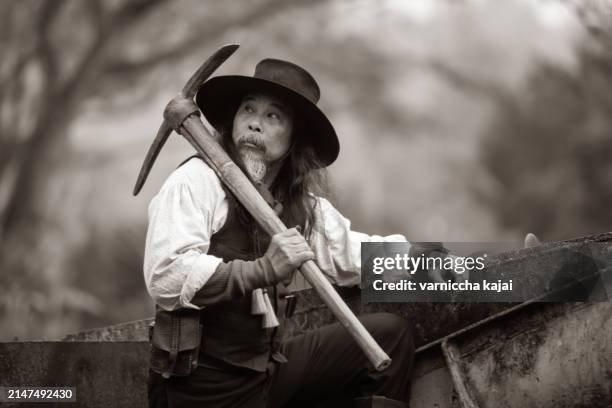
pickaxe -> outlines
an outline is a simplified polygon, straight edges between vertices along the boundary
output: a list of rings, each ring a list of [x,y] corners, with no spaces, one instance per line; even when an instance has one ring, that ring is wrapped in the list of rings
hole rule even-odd
[[[231,159],[223,148],[204,125],[199,116],[199,110],[193,99],[201,84],[230,56],[235,52],[239,45],[234,44],[221,47],[199,68],[176,97],[170,101],[164,111],[164,119],[142,165],[133,193],[137,195],[142,187],[155,160],[170,134],[173,130],[185,137],[237,199],[270,236],[288,229],[282,222],[242,171]],[[381,371],[390,366],[391,360],[352,312],[325,277],[314,261],[308,261],[301,266],[299,270],[336,317],[354,338],[376,370]]]

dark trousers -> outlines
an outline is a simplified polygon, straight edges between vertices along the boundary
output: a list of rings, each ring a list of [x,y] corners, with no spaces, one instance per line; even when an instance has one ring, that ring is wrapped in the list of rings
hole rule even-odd
[[[191,407],[232,408],[236,407],[255,408],[265,408],[329,406],[340,407],[346,401],[359,396],[378,395],[407,402],[409,397],[409,384],[414,354],[413,333],[408,323],[400,317],[386,313],[377,313],[358,317],[366,328],[394,361],[383,373],[372,370],[364,354],[339,322],[290,339],[283,344],[281,349],[289,362],[282,364],[271,364],[267,373],[238,369],[229,371],[200,367],[190,377],[179,377],[163,380],[158,374],[152,374],[149,386],[149,406],[159,408],[166,406],[173,408]]]

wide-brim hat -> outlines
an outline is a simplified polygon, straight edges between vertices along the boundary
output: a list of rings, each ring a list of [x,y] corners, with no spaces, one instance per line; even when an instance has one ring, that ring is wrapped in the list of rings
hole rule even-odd
[[[327,117],[316,105],[320,97],[319,87],[313,77],[304,69],[290,62],[274,59],[265,59],[257,63],[253,77],[234,75],[220,76],[214,77],[204,83],[199,90],[196,96],[196,103],[210,124],[218,130],[233,123],[234,116],[244,97],[249,94],[263,93],[275,95],[283,100],[293,108],[299,120],[293,122],[302,126],[296,133],[298,137],[305,138],[304,142],[309,143],[313,148],[322,166],[327,166],[335,161],[339,153],[339,142],[335,130]]]

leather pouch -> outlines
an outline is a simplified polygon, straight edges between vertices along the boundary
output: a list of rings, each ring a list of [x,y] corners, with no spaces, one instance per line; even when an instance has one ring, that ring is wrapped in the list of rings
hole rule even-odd
[[[154,325],[151,337],[151,369],[165,378],[172,376],[188,376],[198,367],[198,358],[202,335],[202,326],[200,322],[200,310],[184,309],[173,311],[165,311],[158,308],[156,312]]]

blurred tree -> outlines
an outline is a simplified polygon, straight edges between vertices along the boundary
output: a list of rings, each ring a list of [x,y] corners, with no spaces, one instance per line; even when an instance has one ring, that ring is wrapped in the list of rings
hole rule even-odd
[[[68,127],[78,118],[91,118],[108,127],[98,134],[121,130],[124,120],[151,105],[152,93],[164,88],[163,79],[191,64],[189,54],[206,55],[228,37],[241,37],[244,49],[224,67],[247,69],[245,61],[271,52],[302,64],[315,74],[323,90],[321,105],[339,131],[343,152],[333,171],[338,207],[353,221],[356,228],[379,233],[427,231],[439,237],[438,220],[458,215],[463,219],[455,231],[477,231],[485,223],[493,225],[490,234],[495,236],[498,227],[478,210],[461,180],[480,185],[481,163],[466,170],[463,160],[471,160],[483,122],[488,120],[492,106],[500,106],[505,115],[523,115],[512,91],[523,75],[523,61],[531,57],[527,44],[542,37],[534,22],[525,25],[527,9],[523,1],[504,9],[505,24],[498,23],[499,4],[476,2],[431,2],[431,11],[420,2],[323,0],[315,1],[254,0],[246,2],[186,0],[6,0],[0,6],[0,242],[0,333],[38,336],[43,330],[17,333],[9,329],[20,326],[31,328],[53,316],[65,317],[67,307],[79,309],[90,323],[121,317],[121,298],[138,289],[144,295],[140,272],[136,272],[143,241],[141,229],[136,235],[113,230],[108,219],[119,220],[105,213],[127,207],[123,197],[130,181],[115,182],[132,166],[132,151],[124,146],[71,158]],[[65,193],[65,183],[91,182],[103,172],[91,170],[97,166],[113,168],[112,181],[96,181],[95,190],[78,186]],[[72,233],[87,241],[71,255],[62,241],[68,223]],[[46,209],[65,206],[74,220],[69,222]],[[25,323],[26,307],[37,310],[36,322]],[[2,314],[15,316],[13,325],[3,331]],[[100,231],[92,229],[93,217],[103,224]],[[405,215],[437,213],[435,219]],[[62,335],[68,330],[58,324],[54,332]],[[67,205],[73,198],[83,203]],[[136,225],[120,225],[129,231]],[[117,262],[129,258],[136,263]]]
[[[612,28],[612,1],[589,2],[583,1],[570,1],[589,34],[578,50],[579,66],[574,73],[544,63],[534,72],[524,93],[511,104],[506,104],[491,126],[490,133],[483,146],[483,155],[486,166],[497,181],[497,192],[487,198],[495,209],[503,226],[525,231],[531,231],[546,239],[557,239],[612,230],[612,161]]]
[[[143,287],[142,276],[143,255],[142,250],[147,225],[139,224],[133,226],[108,229],[96,228],[91,232],[92,238],[82,243],[71,255],[70,261],[71,269],[68,273],[69,279],[76,290],[81,293],[89,293],[91,297],[80,297],[83,303],[74,308],[82,312],[73,317],[76,327],[83,328],[98,327],[137,319],[152,314],[153,303]]]
[[[92,0],[84,2],[71,0],[44,1],[38,0],[21,1],[11,0],[0,4],[1,27],[0,31],[3,59],[0,78],[0,182],[2,187],[0,237],[7,237],[25,225],[33,225],[41,215],[38,206],[39,198],[44,196],[50,170],[65,158],[68,151],[67,128],[85,101],[102,96],[109,97],[127,87],[135,92],[139,81],[160,64],[185,56],[195,48],[214,43],[228,30],[234,27],[256,24],[296,3],[277,0],[265,0],[250,2],[248,7],[224,1],[192,2],[169,2],[165,0]],[[176,18],[176,24],[154,24],[160,19]]]
[[[258,0],[246,3],[242,2],[180,0],[171,2],[167,0],[8,0],[0,2],[0,47],[2,56],[0,79],[0,270],[0,314],[5,314],[24,301],[14,296],[9,299],[8,294],[23,285],[31,292],[25,298],[42,314],[51,312],[46,298],[54,297],[59,311],[67,297],[55,295],[66,292],[48,290],[49,286],[60,285],[44,273],[58,249],[55,242],[41,242],[41,233],[55,228],[61,235],[61,228],[45,213],[50,195],[57,186],[51,182],[54,171],[63,164],[70,161],[69,127],[81,111],[83,104],[98,100],[115,100],[118,95],[130,95],[134,99],[152,93],[154,85],[140,86],[158,67],[178,61],[197,49],[216,48],[220,39],[230,30],[260,24],[288,9],[302,6],[302,2],[278,0]],[[41,295],[43,300],[32,302],[33,293]]]

